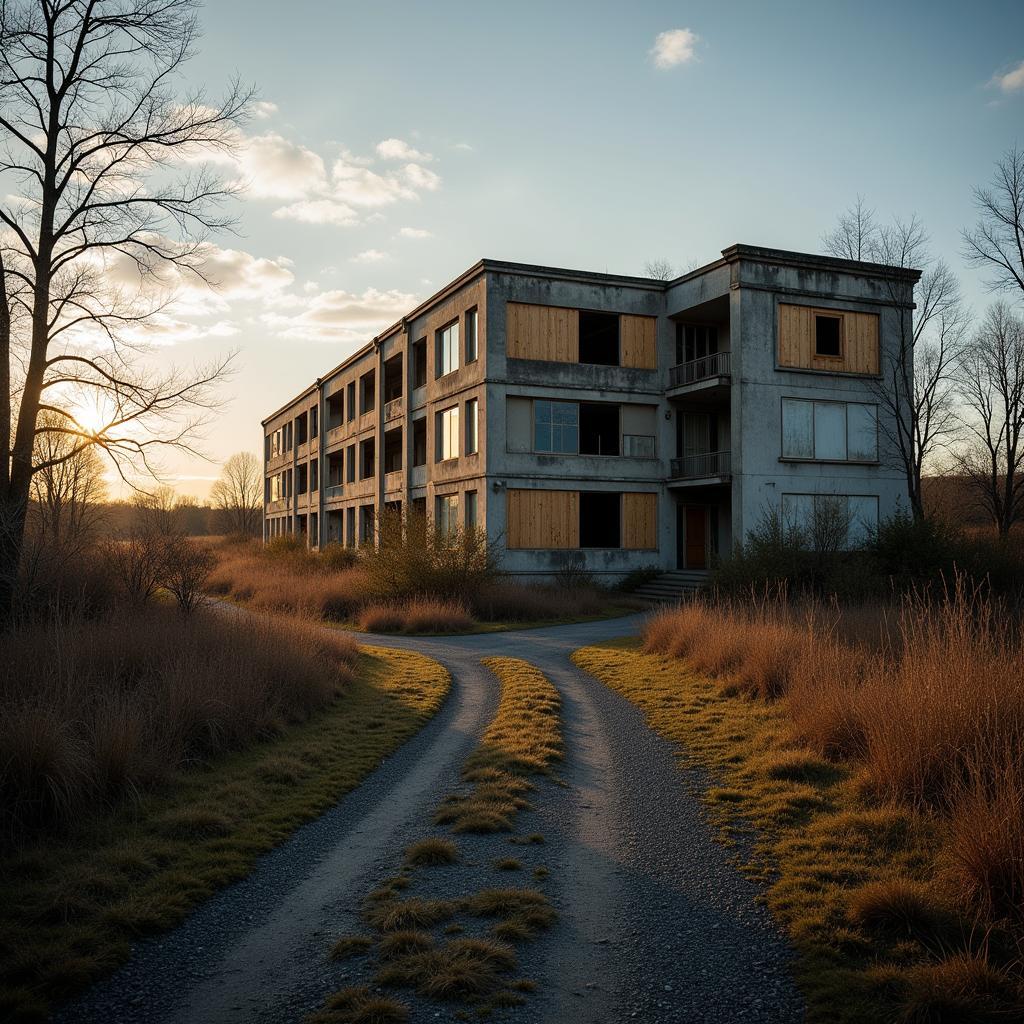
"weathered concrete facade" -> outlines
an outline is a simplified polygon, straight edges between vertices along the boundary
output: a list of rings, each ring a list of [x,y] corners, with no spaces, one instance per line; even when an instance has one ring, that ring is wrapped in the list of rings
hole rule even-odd
[[[899,345],[900,325],[909,323],[917,272],[739,245],[724,250],[721,259],[669,283],[483,260],[264,421],[266,474],[265,537],[296,532],[312,546],[374,543],[376,515],[384,507],[421,509],[446,526],[478,525],[503,543],[505,569],[518,575],[546,575],[571,560],[609,578],[643,566],[702,569],[750,531],[769,510],[804,523],[822,507],[842,509],[852,535],[895,513],[906,493],[901,473],[885,450],[885,404],[878,401],[887,361]]]

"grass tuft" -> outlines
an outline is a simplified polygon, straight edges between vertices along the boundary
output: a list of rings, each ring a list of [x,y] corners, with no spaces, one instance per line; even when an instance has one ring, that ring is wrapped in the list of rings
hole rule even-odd
[[[373,940],[370,936],[356,935],[342,937],[335,942],[330,951],[331,958],[335,960],[342,960],[365,953],[373,946]]]
[[[458,848],[452,841],[438,837],[429,837],[418,842],[409,847],[405,853],[405,863],[412,866],[436,866],[452,864],[458,861]]]

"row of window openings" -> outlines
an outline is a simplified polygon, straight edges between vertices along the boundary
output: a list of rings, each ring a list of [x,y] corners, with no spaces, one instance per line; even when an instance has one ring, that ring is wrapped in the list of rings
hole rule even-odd
[[[474,308],[464,313],[464,346],[460,346],[460,321],[456,319],[435,333],[436,370],[435,376],[439,378],[460,368],[460,349],[466,365],[478,359],[478,311]],[[357,414],[362,415],[374,410],[376,402],[376,370],[370,370],[356,381],[352,381],[327,398],[328,429],[333,429],[355,419]],[[403,397],[402,355],[398,354],[384,363],[384,403]],[[427,338],[421,338],[412,345],[413,375],[413,389],[419,389],[427,384]]]
[[[327,541],[343,541],[347,547],[356,546],[358,516],[358,539],[361,544],[373,543],[375,526],[375,505],[365,504],[357,508],[353,506],[339,512],[328,512]],[[459,494],[435,497],[435,525],[441,533],[451,534],[457,532],[459,525]],[[461,521],[466,529],[475,529],[478,521],[478,491],[472,490],[463,493],[464,504]],[[412,500],[413,511],[422,515],[426,515],[426,498]],[[393,502],[384,507],[401,512],[401,502]],[[344,538],[341,533],[340,524],[342,513],[344,517]],[[336,515],[338,526],[336,530],[330,525]]]
[[[293,450],[294,445],[301,445],[318,436],[318,409],[314,407],[288,422],[265,438],[265,459],[269,459]]]
[[[621,430],[620,406],[606,403],[579,403],[559,401],[538,400],[533,402],[533,438],[534,452],[546,453],[615,456],[622,455],[653,458],[656,453],[656,438],[652,435],[622,435]]]
[[[328,456],[328,487],[372,478],[376,471],[376,440],[372,437],[348,446],[343,453],[338,452]],[[461,419],[459,405],[435,413],[435,463],[459,458],[460,424]],[[384,473],[400,472],[403,467],[403,445],[402,427],[384,432]],[[461,454],[470,455],[478,452],[478,399],[471,399],[464,403],[465,413],[464,448]],[[427,461],[427,443],[426,418],[422,417],[412,421],[412,463],[414,467],[425,465]]]
[[[309,513],[308,515],[284,516],[267,520],[265,530],[265,539],[271,539],[275,537],[293,534],[302,537],[308,534],[310,546],[315,546],[319,544],[318,513]]]

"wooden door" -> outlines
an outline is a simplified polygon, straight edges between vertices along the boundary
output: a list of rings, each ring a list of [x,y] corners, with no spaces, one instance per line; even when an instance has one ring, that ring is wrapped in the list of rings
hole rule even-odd
[[[691,569],[705,569],[707,565],[707,509],[703,507],[693,507],[687,506],[685,512],[685,567]]]

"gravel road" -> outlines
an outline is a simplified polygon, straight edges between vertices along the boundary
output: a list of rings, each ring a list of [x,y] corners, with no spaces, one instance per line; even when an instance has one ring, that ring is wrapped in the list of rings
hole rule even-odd
[[[453,675],[453,692],[438,715],[351,794],[259,861],[252,875],[211,898],[171,934],[139,944],[130,962],[55,1015],[63,1023],[217,1024],[299,1021],[347,980],[326,956],[332,937],[358,930],[360,900],[380,879],[397,871],[404,846],[427,833],[436,803],[457,784],[459,769],[497,706],[497,682],[479,661],[494,654],[523,658],[541,669],[561,691],[567,757],[561,773],[567,786],[546,785],[531,816],[545,836],[544,862],[553,871],[546,887],[560,914],[559,924],[525,952],[524,972],[539,982],[539,992],[509,1017],[532,1022],[784,1022],[801,1020],[804,1006],[787,973],[792,954],[756,898],[758,888],[729,864],[730,853],[715,842],[690,787],[709,783],[700,773],[680,768],[676,750],[649,730],[637,708],[574,666],[568,657],[577,647],[636,632],[641,619],[634,617],[527,631],[444,638],[367,637],[372,644],[417,650],[443,663]]]

